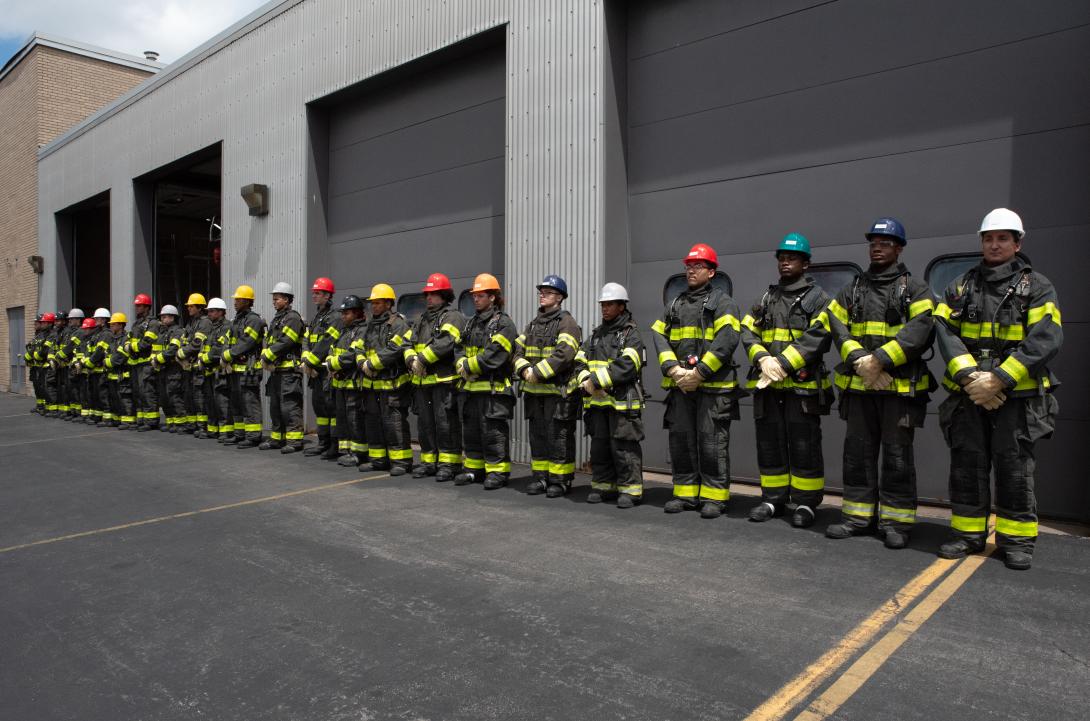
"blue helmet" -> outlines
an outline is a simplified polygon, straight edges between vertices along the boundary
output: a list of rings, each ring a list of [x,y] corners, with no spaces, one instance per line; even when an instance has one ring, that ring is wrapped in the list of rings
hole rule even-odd
[[[895,238],[903,246],[907,244],[906,232],[902,223],[896,219],[891,217],[883,217],[876,220],[872,225],[866,235],[868,241],[875,235],[883,235]]]
[[[568,289],[565,280],[560,276],[553,274],[547,274],[544,278],[536,287],[539,290],[543,288],[551,288],[561,293],[566,299],[568,296]]]

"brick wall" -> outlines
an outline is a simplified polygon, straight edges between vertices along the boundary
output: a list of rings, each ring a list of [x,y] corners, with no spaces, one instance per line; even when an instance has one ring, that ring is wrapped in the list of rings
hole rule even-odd
[[[26,259],[37,252],[37,149],[112,101],[149,76],[148,72],[37,45],[0,83],[0,242],[0,391],[10,391],[10,367],[7,309],[23,305],[27,339],[33,334],[33,319],[37,312],[37,278]]]

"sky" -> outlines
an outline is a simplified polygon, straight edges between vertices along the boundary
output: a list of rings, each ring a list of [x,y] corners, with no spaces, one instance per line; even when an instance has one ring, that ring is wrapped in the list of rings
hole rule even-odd
[[[172,62],[256,9],[266,4],[268,0],[119,0],[0,0],[0,67],[19,49],[32,32],[37,31],[141,57],[146,49],[160,52],[159,62]]]

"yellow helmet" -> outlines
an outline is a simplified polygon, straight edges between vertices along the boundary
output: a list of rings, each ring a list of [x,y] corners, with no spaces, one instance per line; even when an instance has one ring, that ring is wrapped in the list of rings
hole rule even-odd
[[[201,294],[197,293],[192,293],[186,301],[185,305],[198,305],[203,306],[207,304],[205,297]]]
[[[384,283],[380,283],[373,286],[371,293],[368,299],[369,301],[385,299],[392,302],[396,300],[396,297],[393,288],[389,285]]]
[[[119,312],[114,312],[109,319],[109,323],[127,323],[127,317],[125,313]]]
[[[236,289],[232,297],[235,299],[243,299],[254,300],[255,296],[253,288],[248,285],[239,285]]]

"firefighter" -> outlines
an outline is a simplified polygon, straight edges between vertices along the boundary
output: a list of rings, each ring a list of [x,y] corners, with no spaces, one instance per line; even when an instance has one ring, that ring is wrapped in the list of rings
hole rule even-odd
[[[315,315],[306,328],[306,349],[302,354],[300,367],[308,376],[308,384],[317,427],[317,444],[303,452],[307,456],[319,456],[326,459],[335,459],[340,455],[335,436],[336,410],[330,378],[323,365],[331,346],[337,341],[343,328],[339,315],[332,309],[332,300],[335,289],[333,281],[327,277],[318,277],[312,284],[312,300],[316,309]]]
[[[231,324],[230,337],[231,346],[223,350],[220,359],[221,368],[227,373],[233,419],[234,441],[238,448],[252,448],[260,445],[262,430],[262,416],[261,391],[262,371],[259,360],[266,329],[266,322],[252,309],[255,297],[253,288],[248,285],[239,285],[232,296],[236,314]]]
[[[197,438],[207,438],[211,431],[208,427],[209,423],[212,388],[211,377],[203,367],[200,361],[200,355],[210,336],[212,324],[206,312],[207,301],[202,294],[193,292],[187,299],[185,306],[189,320],[182,343],[176,357],[183,370],[186,392],[185,396],[187,418],[182,430],[186,433],[191,433]]]
[[[833,343],[844,362],[837,366],[835,383],[841,390],[838,411],[847,424],[844,449],[842,522],[826,528],[826,537],[837,539],[877,532],[889,549],[905,548],[916,517],[917,499],[913,441],[915,428],[923,426],[928,396],[935,383],[922,357],[932,344],[934,302],[927,284],[912,277],[899,259],[908,241],[902,223],[886,216],[874,222],[865,236],[869,245],[870,268],[839,292],[815,321],[831,333]]]
[[[783,514],[789,504],[795,505],[790,524],[803,529],[813,524],[816,509],[823,499],[824,465],[822,451],[821,416],[829,413],[833,395],[822,359],[832,340],[821,325],[811,326],[812,322],[828,303],[829,297],[806,272],[810,265],[811,250],[808,238],[796,232],[784,236],[775,253],[780,282],[770,286],[742,321],[742,343],[752,366],[746,388],[752,391],[758,461],[763,501],[751,510],[750,521],[762,522]]]
[[[25,346],[24,357],[27,366],[35,397],[35,404],[31,411],[43,416],[46,411],[46,401],[44,387],[44,372],[39,357],[49,326],[45,319],[46,313],[38,313],[35,319],[35,333]]]
[[[135,427],[136,421],[132,403],[131,367],[129,363],[126,328],[128,320],[124,313],[116,312],[110,316],[108,324],[108,334],[92,356],[92,364],[104,366],[108,393],[111,419],[108,424],[121,430],[128,430]]]
[[[935,311],[938,345],[947,369],[943,383],[951,395],[939,406],[939,421],[951,450],[950,497],[952,502],[951,539],[940,547],[939,557],[955,559],[984,550],[988,515],[991,508],[990,474],[995,469],[996,541],[1008,569],[1030,569],[1037,533],[1034,447],[1037,441],[1052,436],[1059,406],[1053,394],[1060,383],[1047,366],[1060,350],[1063,339],[1059,301],[1054,286],[1019,254],[1025,234],[1020,216],[1004,207],[986,214],[979,230],[983,255],[981,263],[955,279],[946,289]]]
[[[62,412],[62,366],[57,354],[67,337],[67,314],[63,310],[48,315],[53,317],[52,329],[48,332],[44,346],[44,360],[47,365],[45,377],[47,396],[47,416],[55,418],[60,417],[67,410],[65,405]]]
[[[337,447],[341,454],[338,458],[338,464],[347,467],[354,466],[358,467],[367,462],[367,448],[362,387],[359,380],[361,374],[354,360],[356,353],[362,351],[367,324],[363,302],[357,295],[346,295],[339,306],[341,329],[323,364],[325,373],[329,376],[336,406],[336,425]]]
[[[87,341],[95,327],[94,319],[85,317],[74,333],[70,343],[70,350],[69,377],[74,401],[72,405],[77,409],[69,416],[69,420],[86,423],[91,416],[91,406],[89,396],[89,381],[87,373],[87,359],[85,353],[87,347]]]
[[[231,405],[231,393],[229,379],[229,366],[225,366],[221,363],[223,352],[231,346],[231,324],[226,318],[227,306],[222,298],[214,297],[209,300],[206,308],[210,325],[208,336],[202,348],[199,360],[211,390],[210,398],[208,403],[209,419],[207,427],[207,438],[217,440],[224,445],[235,443],[234,422]]]
[[[111,315],[110,311],[102,306],[95,310],[93,315],[94,327],[85,342],[85,370],[88,380],[88,389],[91,408],[89,423],[99,426],[106,426],[111,418],[106,370],[102,363],[92,363],[91,358],[106,342],[109,335],[108,322]]]
[[[74,330],[72,322],[67,312],[57,313],[56,335],[51,364],[54,368],[56,376],[57,398],[57,412],[56,417],[68,420],[72,404],[68,367],[71,337]],[[75,324],[76,328],[82,321],[82,317],[76,319]]]
[[[275,285],[271,294],[276,313],[270,323],[261,355],[263,368],[270,373],[265,389],[270,403],[270,437],[258,447],[263,450],[279,449],[284,455],[303,450],[303,391],[302,376],[297,365],[301,355],[305,324],[299,313],[292,308],[294,293],[292,288],[287,282],[280,282]]]
[[[184,330],[179,323],[180,313],[176,306],[168,304],[163,306],[159,313],[161,350],[153,355],[151,360],[152,369],[159,377],[159,395],[165,421],[164,429],[170,433],[177,433],[180,427],[186,422],[185,403],[185,382],[184,371],[178,360],[177,355],[184,345]]]
[[[130,370],[133,387],[133,399],[137,422],[137,431],[144,432],[158,429],[160,424],[158,378],[150,362],[152,354],[162,352],[161,323],[149,313],[152,303],[149,295],[141,293],[135,296],[134,301],[136,319],[130,328],[128,337]]]
[[[711,284],[718,267],[717,253],[710,246],[700,243],[693,246],[683,261],[688,289],[666,306],[663,317],[652,325],[654,343],[663,377],[662,387],[668,389],[664,426],[668,429],[674,496],[663,508],[667,514],[699,509],[703,518],[715,519],[725,511],[729,500],[730,467],[729,446],[729,422],[738,418],[736,368],[732,358],[740,333],[739,310],[731,297]]]
[[[61,409],[60,417],[68,421],[76,419],[80,416],[80,404],[79,385],[74,371],[75,355],[81,342],[81,326],[85,317],[83,311],[78,308],[72,308],[67,314],[67,318],[55,354],[58,365],[58,384]]]
[[[354,359],[361,373],[360,382],[364,393],[366,437],[371,470],[390,470],[390,476],[400,476],[412,470],[413,455],[408,420],[412,390],[404,359],[410,329],[403,316],[394,310],[395,294],[391,286],[380,282],[374,286],[368,299],[371,305],[371,317],[367,324],[363,348],[356,351]]]
[[[465,316],[453,305],[454,295],[449,278],[440,272],[427,277],[423,290],[426,309],[410,332],[410,346],[405,349],[405,358],[415,390],[415,411],[418,416],[418,429],[422,463],[413,472],[414,479],[434,474],[436,482],[450,482],[461,470],[462,433],[457,391],[455,385],[458,378],[454,366],[456,344],[460,341],[466,322]]]
[[[586,502],[597,503],[615,500],[618,508],[630,508],[641,502],[643,491],[641,442],[645,436],[642,415],[644,399],[641,377],[644,360],[644,347],[637,325],[627,307],[629,296],[624,286],[611,282],[604,285],[599,296],[602,322],[583,343],[575,358],[577,383],[583,394],[584,428],[591,441],[592,483]]]
[[[515,402],[511,381],[513,368],[512,353],[517,333],[514,323],[503,310],[504,301],[498,281],[492,274],[482,273],[475,278],[471,291],[476,314],[468,320],[460,342],[456,347],[456,369],[461,377],[462,388],[466,393],[462,411],[464,452],[463,471],[454,478],[455,485],[462,485],[483,481],[485,490],[494,490],[506,485],[510,474],[510,422]]]
[[[570,313],[561,307],[568,294],[566,281],[558,275],[549,274],[538,284],[538,313],[515,342],[513,357],[515,373],[522,381],[520,385],[529,426],[532,478],[525,492],[530,495],[545,493],[548,498],[561,497],[568,492],[574,479],[575,462],[575,426],[580,410],[580,396],[570,393],[569,383],[574,375],[574,360],[582,339],[580,328]]]

